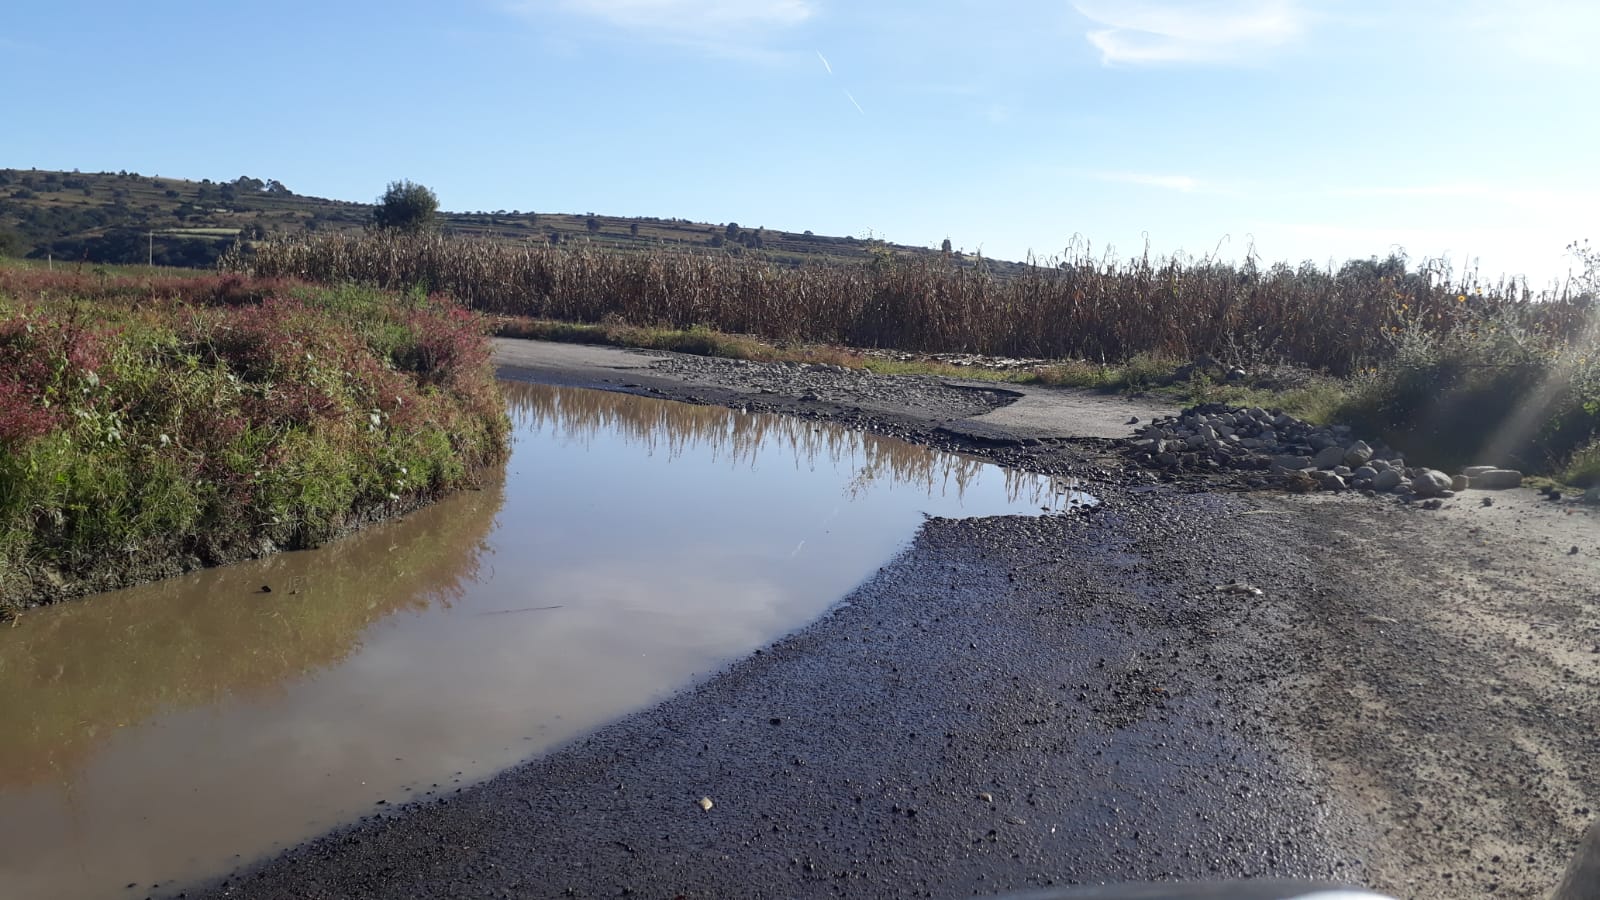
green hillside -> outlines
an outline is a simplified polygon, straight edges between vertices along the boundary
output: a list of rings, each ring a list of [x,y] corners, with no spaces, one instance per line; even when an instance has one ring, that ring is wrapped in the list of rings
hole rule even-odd
[[[372,205],[300,195],[278,181],[243,176],[228,182],[148,176],[130,172],[98,173],[0,169],[0,254],[58,261],[203,267],[213,265],[218,255],[236,240],[258,240],[270,234],[361,230],[369,221]],[[811,262],[865,263],[884,249],[911,254],[933,254],[939,251],[847,237],[834,237],[743,226],[737,223],[699,223],[685,220],[509,210],[440,213],[441,227],[448,233],[559,243],[585,241],[602,248],[720,253],[761,258],[784,266]]]

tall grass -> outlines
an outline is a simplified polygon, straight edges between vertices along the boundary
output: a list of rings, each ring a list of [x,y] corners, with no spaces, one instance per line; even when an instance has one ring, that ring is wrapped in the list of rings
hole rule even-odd
[[[585,323],[608,322],[681,329],[697,326],[772,339],[834,343],[864,347],[1124,362],[1136,356],[1189,359],[1208,354],[1240,363],[1286,362],[1344,375],[1393,356],[1397,331],[1414,326],[1441,335],[1486,317],[1514,321],[1529,332],[1562,342],[1583,331],[1591,299],[1567,294],[1539,297],[1512,280],[1489,283],[1410,269],[1402,258],[1350,262],[1338,270],[1140,257],[1125,260],[1081,254],[1050,264],[1036,264],[1009,278],[939,257],[880,257],[870,265],[787,268],[726,256],[655,253],[617,254],[587,247],[565,248],[443,236],[368,233],[284,238],[259,244],[252,255],[231,255],[223,265],[261,277],[368,283],[386,288],[444,291],[483,312]]]

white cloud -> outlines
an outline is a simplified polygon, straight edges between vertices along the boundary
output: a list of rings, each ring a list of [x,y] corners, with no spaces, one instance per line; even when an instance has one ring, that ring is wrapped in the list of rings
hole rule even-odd
[[[812,0],[513,0],[507,5],[514,11],[530,17],[553,12],[593,19],[617,28],[675,40],[693,39],[711,41],[750,36],[803,24],[816,13]]]
[[[1306,30],[1308,15],[1295,0],[1211,0],[1188,3],[1164,2],[1157,0],[1077,0],[1073,5],[1081,15],[1101,26],[1085,33],[1089,42],[1099,50],[1103,64],[1222,63],[1248,62],[1299,37]]]
[[[1489,190],[1481,185],[1461,183],[1459,184],[1443,184],[1400,186],[1337,187],[1329,192],[1334,196],[1347,197],[1387,197],[1402,198],[1445,197],[1452,198],[1484,196]]]
[[[1474,0],[1455,8],[1467,26],[1479,36],[1493,41],[1495,46],[1510,50],[1525,61],[1561,66],[1592,67],[1596,60],[1594,49],[1600,38],[1600,8],[1567,0],[1526,0],[1513,4],[1490,0]]]
[[[1105,172],[1092,175],[1097,180],[1146,186],[1187,193],[1212,189],[1207,184],[1192,176],[1168,174],[1124,172]]]

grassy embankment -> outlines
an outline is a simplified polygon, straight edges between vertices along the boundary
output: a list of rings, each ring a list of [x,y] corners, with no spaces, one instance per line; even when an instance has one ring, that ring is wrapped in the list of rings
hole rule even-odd
[[[350,286],[333,288],[232,276],[133,276],[0,266],[0,603],[11,607],[97,590],[285,548],[312,546],[359,523],[418,505],[445,491],[470,483],[477,469],[503,456],[507,422],[493,378],[484,319],[450,302]]]
[[[1007,277],[935,259],[884,254],[870,266],[781,268],[739,259],[667,254],[621,254],[447,238],[370,235],[271,241],[233,264],[263,275],[444,291],[501,320],[501,333],[766,359],[787,358],[907,372],[924,368],[866,358],[846,348],[886,348],[923,353],[962,352],[1063,361],[999,378],[1111,390],[1163,391],[1182,400],[1274,405],[1319,421],[1346,421],[1434,465],[1452,466],[1488,460],[1589,484],[1600,477],[1600,452],[1593,440],[1600,417],[1600,370],[1596,354],[1597,254],[1581,251],[1585,276],[1563,293],[1539,296],[1513,281],[1452,280],[1397,259],[1354,261],[1337,270],[1170,260],[1074,258]],[[1208,356],[1259,374],[1236,384],[1188,363]]]

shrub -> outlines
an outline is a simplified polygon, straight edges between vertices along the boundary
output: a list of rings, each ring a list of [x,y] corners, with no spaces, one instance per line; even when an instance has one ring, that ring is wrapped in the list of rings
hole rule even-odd
[[[1562,480],[1569,484],[1585,487],[1600,485],[1600,440],[1594,440],[1578,449],[1568,460],[1562,472]]]
[[[1470,316],[1457,328],[1439,335],[1412,321],[1393,332],[1393,356],[1361,377],[1340,416],[1383,437],[1398,448],[1426,458],[1433,465],[1444,467],[1485,463],[1548,472],[1590,440],[1600,422],[1600,378],[1591,355],[1593,348],[1581,340],[1570,344],[1531,331],[1506,311]]]
[[[439,206],[437,198],[431,188],[403,179],[389,184],[385,192],[378,200],[373,213],[373,224],[380,229],[416,233],[432,228]]]

